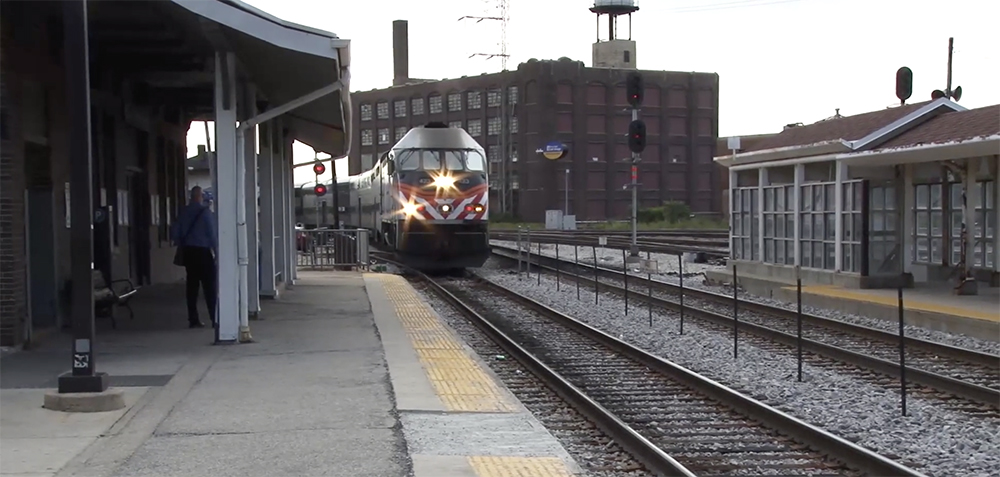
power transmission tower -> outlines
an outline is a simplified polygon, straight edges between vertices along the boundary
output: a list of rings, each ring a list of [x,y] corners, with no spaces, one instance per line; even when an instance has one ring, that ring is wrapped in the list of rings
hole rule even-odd
[[[499,91],[500,103],[498,107],[501,122],[500,141],[501,157],[499,171],[501,177],[499,181],[500,213],[508,213],[509,197],[512,191],[509,186],[510,180],[508,169],[508,164],[511,160],[513,155],[513,144],[511,140],[510,118],[515,116],[514,108],[508,107],[516,104],[508,97],[509,91],[506,85],[501,83]],[[499,21],[501,26],[500,53],[473,53],[468,57],[484,56],[487,60],[500,57],[501,63],[501,72],[508,71],[507,62],[510,56],[507,52],[507,27],[509,20],[509,0],[488,0],[488,4],[494,5],[499,14],[491,16],[487,15],[479,16],[469,15],[461,17],[458,21],[469,20],[475,20],[477,24],[486,20]],[[486,137],[489,137],[488,120],[487,118]],[[490,93],[487,91],[487,112]]]

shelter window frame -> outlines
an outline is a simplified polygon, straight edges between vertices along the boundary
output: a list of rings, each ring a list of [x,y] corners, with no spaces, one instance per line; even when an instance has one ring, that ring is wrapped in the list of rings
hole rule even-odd
[[[913,185],[914,195],[914,228],[912,232],[914,246],[913,263],[928,265],[942,264],[944,258],[943,233],[944,228],[943,187],[942,183],[922,183]]]
[[[764,187],[764,208],[765,226],[763,235],[765,250],[764,262],[778,264],[794,265],[794,185],[776,185]]]
[[[801,201],[799,222],[800,232],[800,263],[803,268],[827,270],[835,270],[836,266],[835,252],[836,246],[835,182],[816,182],[801,185]]]
[[[443,112],[442,97],[439,95],[435,94],[428,97],[429,109],[430,114],[438,114]]]
[[[994,193],[995,181],[989,180],[976,181],[973,192],[978,198],[976,208],[974,212],[974,226],[969,227],[968,232],[972,234],[975,241],[972,250],[970,259],[974,268],[981,268],[992,269],[994,265],[994,259],[993,240],[995,232],[995,214]],[[961,263],[961,249],[963,245],[961,230],[964,217],[963,212],[962,193],[964,189],[964,184],[960,182],[953,182],[949,184],[951,192],[950,203],[950,214],[951,233],[949,237],[951,244],[951,264],[957,266]]]
[[[861,241],[863,237],[863,232],[862,196],[864,184],[864,180],[842,181],[842,226],[840,232],[839,231],[842,251],[841,272],[861,273]],[[891,222],[893,226],[892,230],[895,230],[895,221],[897,216],[893,214],[887,214],[886,220]],[[894,187],[889,195],[895,198],[895,191]],[[886,209],[895,211],[894,200],[892,209]]]
[[[388,101],[379,101],[376,106],[377,110],[377,119],[389,119],[389,106]]]
[[[732,256],[738,260],[752,261],[760,259],[759,249],[756,245],[759,230],[758,219],[758,190],[755,186],[751,187],[734,188],[731,218],[732,224],[733,247]]]

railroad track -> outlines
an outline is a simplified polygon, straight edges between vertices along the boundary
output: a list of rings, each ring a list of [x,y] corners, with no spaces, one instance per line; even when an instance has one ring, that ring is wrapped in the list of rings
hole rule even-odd
[[[675,254],[690,252],[702,253],[709,257],[716,258],[729,256],[729,249],[728,238],[722,238],[711,235],[702,236],[695,233],[688,233],[684,235],[646,235],[640,234],[637,238],[637,246],[640,251],[656,253]],[[540,243],[576,246],[597,246],[607,248],[628,249],[631,245],[630,236],[620,235],[542,231],[533,231],[528,234],[523,232],[519,239],[529,241],[533,247]],[[490,240],[501,240],[515,242],[519,240],[517,231],[490,231]],[[606,245],[600,245],[599,241],[601,236],[606,237]]]
[[[942,401],[946,407],[966,413],[997,416],[1000,408],[1000,356],[992,355],[907,336],[905,340],[907,381],[918,386],[911,390]],[[820,367],[836,367],[837,371],[856,375],[884,387],[898,388],[900,375],[898,335],[880,330],[802,313],[804,361]],[[740,334],[755,345],[768,350],[787,352],[797,350],[797,315],[795,311],[741,299],[737,303]],[[733,333],[733,297],[701,289],[684,288],[684,314],[722,332]],[[630,299],[673,311],[680,311],[679,286],[673,284],[629,274]],[[624,272],[597,266],[596,273],[604,278],[599,285],[599,290],[620,295],[625,295]],[[559,260],[559,273],[564,277],[594,286],[595,268]],[[540,266],[548,272],[556,272],[554,257],[541,256],[541,265],[537,254],[532,254],[534,267]],[[516,250],[494,246],[494,255],[516,260]],[[651,285],[655,293],[651,295],[646,292]]]
[[[431,289],[465,315],[499,345],[594,422],[652,472],[658,475],[708,476],[723,475],[920,475],[916,471],[801,421],[674,364],[647,353],[517,293],[480,278],[426,280]]]

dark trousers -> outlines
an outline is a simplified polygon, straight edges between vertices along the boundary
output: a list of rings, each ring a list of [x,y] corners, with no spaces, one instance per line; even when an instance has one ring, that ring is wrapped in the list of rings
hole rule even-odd
[[[203,247],[185,246],[184,255],[186,274],[186,295],[189,323],[200,322],[198,314],[197,303],[200,284],[205,296],[205,301],[208,307],[210,319],[214,324],[215,320],[217,294],[216,281],[216,268],[211,249]]]

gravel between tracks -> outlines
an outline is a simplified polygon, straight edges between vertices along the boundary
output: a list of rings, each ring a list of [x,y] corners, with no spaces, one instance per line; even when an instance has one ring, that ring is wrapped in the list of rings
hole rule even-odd
[[[934,476],[992,476],[1000,465],[1000,419],[979,419],[941,409],[932,402],[913,397],[908,399],[908,417],[900,416],[899,394],[834,372],[805,365],[803,383],[795,382],[796,360],[785,355],[778,355],[741,343],[738,361],[732,358],[733,335],[703,329],[695,322],[685,322],[685,335],[677,335],[678,321],[675,313],[654,312],[654,325],[650,329],[645,308],[631,304],[629,317],[624,316],[622,299],[602,294],[599,305],[595,305],[592,290],[581,289],[581,299],[577,301],[575,285],[563,285],[561,292],[557,292],[554,279],[543,275],[540,287],[535,277],[520,279],[510,271],[500,269],[496,260],[491,260],[478,272],[483,276],[571,315],[616,336],[837,434],[888,456],[899,456],[902,463]]]
[[[907,325],[905,329],[908,336],[924,339],[987,353],[1000,354],[1000,342],[989,341],[962,335],[933,330]],[[898,325],[894,322],[845,313],[840,311],[803,305],[803,312],[818,316],[866,326],[890,332],[898,332]],[[724,266],[706,264],[684,263],[685,278],[684,286],[730,295],[732,294],[732,286],[706,285],[703,281],[703,277],[695,276],[710,270],[725,270]],[[653,274],[653,279],[677,285],[679,267],[677,257],[673,255],[652,253],[652,258],[658,262],[659,274]],[[623,263],[621,251],[597,247],[598,265],[614,269],[621,269]],[[767,305],[776,306],[791,310],[797,309],[795,303],[767,298],[741,292],[740,298]],[[593,265],[593,253],[591,247],[579,247],[579,262]],[[574,247],[570,245],[559,245],[559,254],[561,259],[574,259]],[[556,257],[555,244],[542,244],[542,255]],[[517,244],[513,242],[499,241],[491,241],[496,245],[513,248]],[[646,277],[646,273],[630,272],[631,275]],[[532,252],[537,254],[537,245],[532,245]]]

